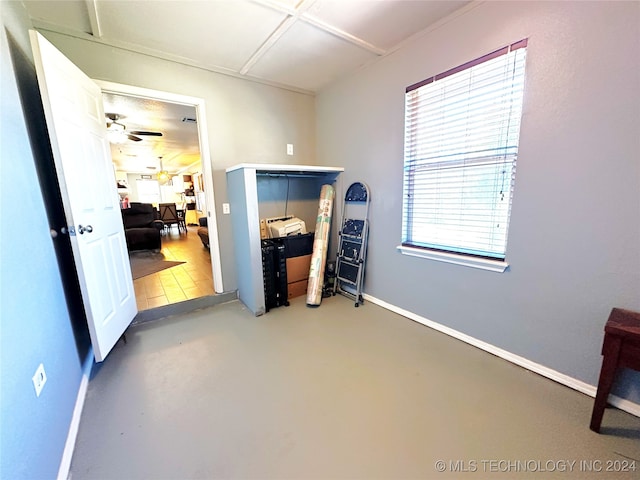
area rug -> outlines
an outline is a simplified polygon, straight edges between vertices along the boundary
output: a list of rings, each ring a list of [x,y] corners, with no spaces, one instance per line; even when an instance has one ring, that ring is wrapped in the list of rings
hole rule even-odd
[[[130,262],[132,274],[134,280],[187,262],[181,261],[170,261],[164,260],[164,257],[160,254],[151,255],[139,254],[132,254],[130,257]]]

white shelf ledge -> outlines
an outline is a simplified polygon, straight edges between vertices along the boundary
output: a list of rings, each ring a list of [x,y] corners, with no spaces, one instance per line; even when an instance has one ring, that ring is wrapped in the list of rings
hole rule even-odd
[[[258,174],[279,173],[287,174],[288,173],[321,174],[340,173],[345,171],[343,167],[314,166],[306,165],[280,164],[241,163],[243,164],[235,165],[226,169],[226,173],[241,169],[255,169]]]

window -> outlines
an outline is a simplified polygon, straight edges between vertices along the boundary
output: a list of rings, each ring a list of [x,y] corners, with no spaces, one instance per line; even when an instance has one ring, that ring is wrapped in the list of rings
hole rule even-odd
[[[148,180],[136,180],[137,190],[137,195],[138,199],[141,203],[145,203],[156,204],[160,203],[160,194],[159,185],[158,181],[154,180]]]
[[[504,262],[515,173],[523,99],[526,47],[526,39],[406,88],[405,124],[404,185],[402,247],[438,252],[438,251]]]

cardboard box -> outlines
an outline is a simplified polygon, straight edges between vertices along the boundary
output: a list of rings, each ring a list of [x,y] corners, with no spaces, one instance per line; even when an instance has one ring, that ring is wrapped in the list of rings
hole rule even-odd
[[[260,222],[260,235],[261,239],[266,239],[270,238],[267,226],[266,221],[265,219],[261,219]]]
[[[308,279],[312,254],[306,255],[286,259],[287,278],[287,282],[290,283],[298,282],[303,280],[305,281]]]
[[[294,282],[288,284],[288,297],[289,299],[300,296],[306,295],[308,282],[308,279],[298,281]]]

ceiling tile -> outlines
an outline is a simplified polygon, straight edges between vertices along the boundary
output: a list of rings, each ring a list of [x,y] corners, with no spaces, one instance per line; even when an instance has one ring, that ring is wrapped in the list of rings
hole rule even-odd
[[[425,1],[405,0],[383,1],[361,0],[317,0],[305,14],[318,19],[325,23],[332,25],[378,47],[385,49],[390,49],[406,38],[424,29],[435,22],[470,2],[449,0],[443,1]]]
[[[38,1],[30,0],[24,2],[26,8],[31,18],[38,19],[52,24],[59,25],[78,32],[91,33],[91,28],[86,6],[85,0],[53,1]]]
[[[238,71],[278,25],[286,18],[285,14],[256,3],[244,0],[190,1],[192,0],[152,2],[151,1],[120,1],[98,2],[98,11],[105,38],[112,40],[145,47],[196,61],[201,65]]]
[[[275,4],[279,4],[291,9],[294,9],[303,1],[299,0],[271,0],[270,3]]]
[[[287,85],[293,85],[303,89],[314,91],[332,81],[341,75],[354,70],[374,58],[375,55],[335,36],[303,22],[297,22],[258,60],[248,73],[251,76],[268,79]]]

